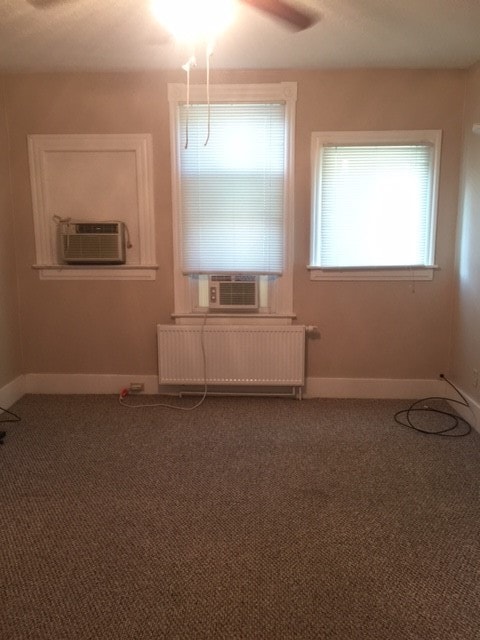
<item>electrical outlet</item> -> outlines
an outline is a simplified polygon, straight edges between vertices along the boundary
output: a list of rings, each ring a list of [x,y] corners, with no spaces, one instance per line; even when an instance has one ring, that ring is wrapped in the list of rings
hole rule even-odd
[[[479,373],[478,369],[473,369],[473,387],[477,388],[479,385]]]
[[[132,393],[140,393],[144,391],[144,383],[136,382],[131,382],[129,386],[129,392]]]

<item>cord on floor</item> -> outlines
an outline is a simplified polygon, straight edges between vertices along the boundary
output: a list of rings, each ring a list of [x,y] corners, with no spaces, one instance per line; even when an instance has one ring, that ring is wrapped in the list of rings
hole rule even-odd
[[[446,437],[463,437],[469,435],[472,430],[471,424],[465,419],[453,412],[431,407],[426,404],[435,401],[440,401],[453,403],[471,409],[467,400],[459,390],[444,374],[440,374],[440,378],[444,380],[454,389],[461,399],[461,400],[437,396],[433,396],[420,399],[414,402],[406,409],[397,412],[394,416],[395,421],[399,424],[421,433],[429,435],[434,435]],[[425,416],[432,413],[442,417],[442,419],[448,419],[447,427],[436,430],[425,429],[418,425],[418,416],[422,414]]]
[[[21,421],[21,417],[9,410],[2,407],[0,407],[1,412],[9,414],[12,417],[8,418],[4,418],[3,415],[0,419],[0,424],[3,423],[16,422]],[[6,436],[6,432],[4,431],[0,431],[0,445],[4,445],[4,440]]]

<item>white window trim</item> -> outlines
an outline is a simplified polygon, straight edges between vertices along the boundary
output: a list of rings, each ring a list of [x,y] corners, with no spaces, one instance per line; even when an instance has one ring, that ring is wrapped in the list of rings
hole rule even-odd
[[[318,267],[307,266],[310,272],[310,279],[316,281],[326,280],[333,281],[365,281],[369,280],[374,281],[408,281],[412,282],[433,280],[434,271],[439,268],[436,265],[431,267],[425,267],[421,266],[400,268],[396,267],[390,268],[381,267],[375,268],[366,268],[362,267],[346,269],[327,268],[323,269]]]
[[[316,180],[318,175],[321,156],[320,151],[322,146],[329,144],[343,144],[418,143],[426,140],[434,145],[432,197],[432,208],[430,236],[430,264],[426,266],[420,265],[414,265],[403,267],[383,267],[323,268],[315,263],[307,266],[312,281],[423,281],[433,280],[434,271],[439,268],[434,262],[436,239],[436,231],[442,130],[394,130],[392,131],[343,131],[313,132],[311,138],[311,176],[312,190],[311,221],[311,260],[315,253],[315,241],[318,230],[317,207],[319,186]]]
[[[297,92],[297,82],[282,82],[281,83],[220,85],[210,85],[210,102],[265,102],[279,100],[284,101],[286,106],[286,133],[288,152],[285,185],[285,230],[284,243],[285,268],[282,275],[276,279],[275,286],[271,287],[269,311],[264,313],[246,314],[210,314],[209,318],[217,319],[222,322],[234,320],[254,318],[259,320],[277,318],[290,322],[295,316],[293,312],[293,243],[294,163],[295,115]],[[174,253],[174,297],[175,303],[173,316],[178,323],[183,319],[204,317],[206,310],[201,311],[195,308],[197,293],[192,279],[184,275],[181,267],[182,261],[180,206],[180,161],[177,151],[177,132],[178,128],[177,109],[178,103],[187,101],[187,86],[183,84],[168,83],[168,96],[170,108],[171,159],[172,167],[172,198]],[[190,102],[207,102],[205,85],[190,85]]]
[[[40,134],[28,136],[28,142],[36,253],[36,262],[33,266],[39,273],[40,279],[49,280],[155,280],[158,267],[156,263],[154,223],[152,134]],[[72,151],[80,153],[84,151],[103,151],[123,153],[134,153],[136,176],[140,260],[138,264],[113,265],[63,265],[58,262],[55,231],[52,225],[52,214],[48,206],[48,186],[46,170],[46,154],[59,151]]]

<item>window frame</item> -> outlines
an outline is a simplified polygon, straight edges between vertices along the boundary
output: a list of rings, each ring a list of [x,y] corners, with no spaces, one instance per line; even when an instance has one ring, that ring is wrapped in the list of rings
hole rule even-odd
[[[375,280],[386,281],[409,280],[432,280],[434,271],[439,268],[435,263],[436,234],[442,130],[426,130],[359,131],[343,131],[313,132],[311,136],[311,199],[311,232],[310,263],[307,267],[310,273],[310,280],[343,280],[348,281]],[[337,144],[341,145],[356,144],[374,145],[418,144],[423,142],[432,144],[433,149],[429,243],[429,263],[425,265],[387,266],[381,265],[342,267],[322,266],[316,263],[318,238],[320,231],[321,206],[319,200],[319,194],[321,187],[321,151],[324,146]]]
[[[223,322],[231,318],[237,321],[242,318],[247,322],[265,319],[275,319],[283,323],[290,323],[295,316],[293,312],[293,220],[295,116],[297,91],[297,82],[282,82],[280,83],[219,85],[211,85],[209,89],[210,102],[250,103],[255,102],[276,102],[281,101],[285,103],[285,140],[286,146],[285,163],[286,167],[284,190],[284,253],[285,263],[282,275],[268,280],[268,307],[261,308],[255,313],[237,313],[231,312],[210,314],[209,318]],[[168,97],[170,109],[170,137],[172,180],[172,205],[174,264],[174,311],[171,315],[177,323],[186,322],[202,317],[208,312],[208,308],[198,307],[198,278],[183,274],[182,268],[182,233],[180,209],[181,197],[181,174],[180,170],[178,105],[187,101],[187,84],[168,83]],[[206,85],[191,85],[188,89],[190,102],[207,102]]]
[[[155,280],[158,268],[156,259],[153,181],[153,150],[152,135],[145,133],[126,134],[32,134],[27,137],[36,253],[36,261],[33,267],[38,272],[40,280]],[[49,158],[65,153],[81,159],[91,153],[105,155],[105,165],[108,166],[108,157],[113,154],[118,157],[133,157],[133,171],[127,176],[135,185],[137,209],[132,211],[130,218],[126,217],[122,220],[130,225],[129,232],[138,248],[138,258],[132,260],[128,255],[125,265],[64,265],[58,260],[56,226],[52,219],[51,194],[57,185],[58,176],[49,174]],[[86,197],[85,206],[95,210],[95,206]]]

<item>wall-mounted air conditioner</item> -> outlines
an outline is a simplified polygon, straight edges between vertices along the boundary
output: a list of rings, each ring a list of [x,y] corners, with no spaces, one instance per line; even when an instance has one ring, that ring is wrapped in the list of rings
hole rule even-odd
[[[209,275],[209,309],[214,310],[235,310],[239,311],[244,310],[253,310],[258,309],[258,277],[254,275],[241,274],[237,275]]]
[[[126,260],[125,239],[125,224],[120,221],[103,221],[89,222],[68,220],[58,223],[58,235],[59,257],[61,262],[68,264],[124,264]]]

